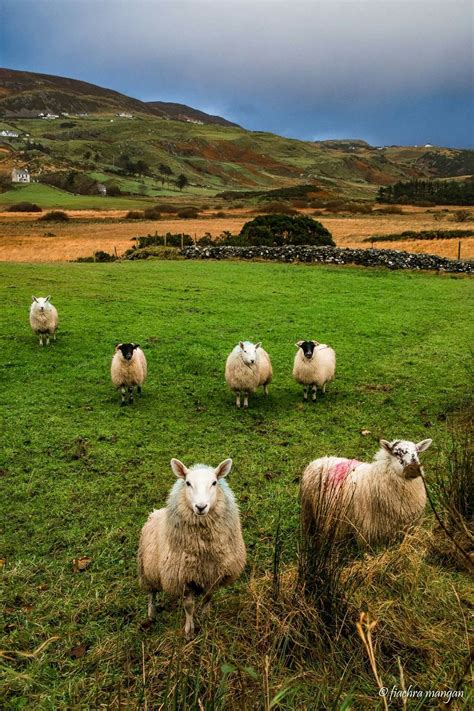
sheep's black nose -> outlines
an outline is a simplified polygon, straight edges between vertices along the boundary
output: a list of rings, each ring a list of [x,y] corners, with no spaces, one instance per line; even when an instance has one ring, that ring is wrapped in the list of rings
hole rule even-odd
[[[200,505],[196,504],[196,509],[197,509],[199,513],[201,513],[206,509],[207,505],[208,504],[202,505]]]

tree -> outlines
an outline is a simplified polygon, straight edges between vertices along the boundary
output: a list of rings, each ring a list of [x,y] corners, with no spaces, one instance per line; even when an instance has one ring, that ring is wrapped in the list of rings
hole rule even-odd
[[[183,174],[181,174],[177,177],[176,184],[180,191],[187,186],[188,186],[189,182],[188,178]]]
[[[161,163],[160,163],[158,167],[158,173],[159,171],[161,177],[160,178],[163,187],[165,181],[168,182],[170,177],[173,173],[173,172],[170,167],[165,164]]]

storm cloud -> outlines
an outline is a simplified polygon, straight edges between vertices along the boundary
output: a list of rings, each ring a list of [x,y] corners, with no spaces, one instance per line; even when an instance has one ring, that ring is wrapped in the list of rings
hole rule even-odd
[[[69,76],[106,86],[144,100],[177,101],[224,116],[248,128],[308,139],[359,137],[376,144],[398,143],[402,144],[429,143],[464,146],[472,145],[472,5],[468,1],[367,0],[284,2],[273,0],[200,1],[52,0],[3,0],[1,22],[2,65],[9,67]]]

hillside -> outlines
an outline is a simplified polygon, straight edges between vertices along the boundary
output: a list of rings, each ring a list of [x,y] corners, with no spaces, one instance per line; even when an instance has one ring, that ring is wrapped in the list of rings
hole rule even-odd
[[[44,112],[53,114],[70,113],[97,113],[126,112],[155,115],[165,118],[184,121],[198,120],[206,124],[235,125],[218,116],[211,116],[203,112],[184,105],[165,102],[143,102],[110,89],[100,87],[84,81],[51,75],[0,68],[0,114],[7,118]]]
[[[184,193],[210,196],[223,191],[262,191],[305,184],[314,185],[314,196],[322,200],[343,197],[355,200],[373,199],[378,186],[411,179],[464,176],[474,173],[474,151],[434,147],[374,147],[361,140],[311,142],[285,138],[268,133],[247,131],[218,117],[211,117],[189,107],[161,102],[145,103],[110,90],[75,80],[4,69],[0,71],[0,110],[4,115],[0,128],[16,132],[20,136],[0,138],[0,175],[8,176],[14,166],[28,166],[34,180],[42,181],[49,174],[77,171],[93,180],[109,184],[113,181],[123,192],[145,196],[177,194],[174,178],[183,172],[190,184]],[[39,112],[65,113],[69,116],[47,121],[36,118],[13,118],[10,113]],[[121,113],[132,114],[133,118],[116,115]],[[163,176],[162,166],[170,171]]]

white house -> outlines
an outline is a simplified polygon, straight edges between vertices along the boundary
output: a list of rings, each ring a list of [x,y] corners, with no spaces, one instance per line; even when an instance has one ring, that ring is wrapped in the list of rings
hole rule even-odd
[[[4,130],[0,131],[0,136],[5,137],[17,138],[19,135],[18,133],[10,130]]]
[[[12,183],[30,183],[31,178],[28,169],[24,168],[14,168],[12,171],[12,175],[11,177]]]
[[[103,196],[106,196],[107,194],[107,189],[106,185],[99,183],[98,182],[97,187],[98,193]]]

